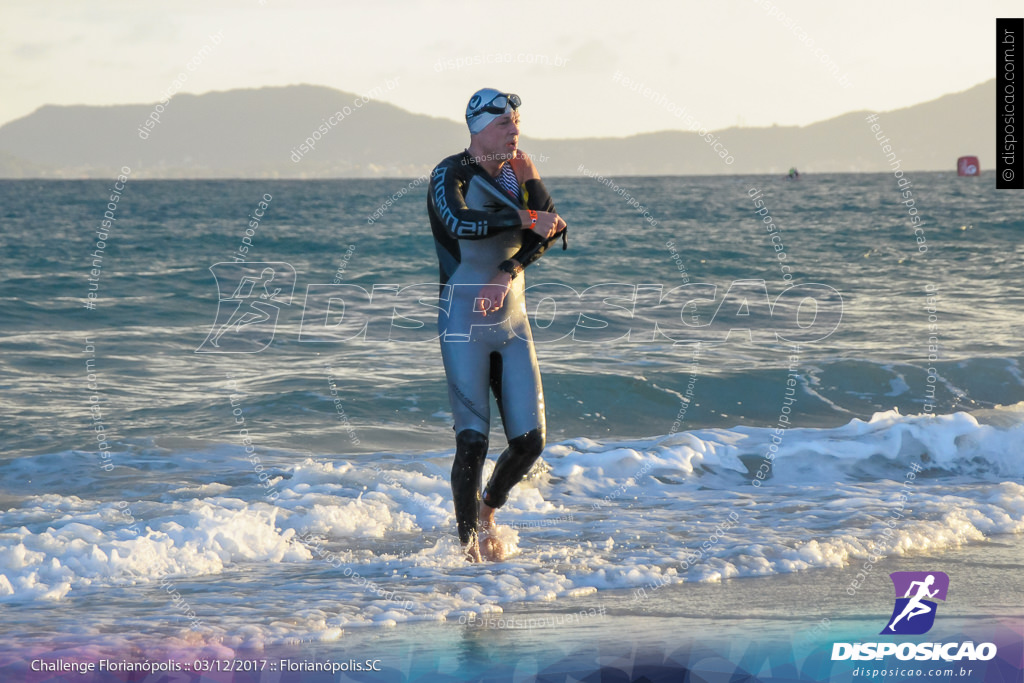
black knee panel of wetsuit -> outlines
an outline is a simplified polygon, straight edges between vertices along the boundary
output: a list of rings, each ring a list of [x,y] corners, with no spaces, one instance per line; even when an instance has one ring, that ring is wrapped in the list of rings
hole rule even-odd
[[[544,449],[545,437],[540,429],[535,429],[509,441],[509,446],[498,459],[484,493],[484,503],[493,508],[498,508],[505,504],[512,488],[528,473]]]
[[[483,466],[486,457],[489,437],[473,429],[465,429],[456,435],[456,450],[451,473],[451,485],[460,541],[464,544],[469,542],[472,534],[477,530],[479,514],[480,486],[482,478]]]

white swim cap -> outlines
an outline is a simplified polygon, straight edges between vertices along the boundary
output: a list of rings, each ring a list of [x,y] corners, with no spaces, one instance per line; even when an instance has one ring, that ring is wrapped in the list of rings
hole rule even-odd
[[[475,134],[481,131],[494,120],[517,109],[521,104],[521,100],[518,95],[502,92],[492,88],[484,88],[476,92],[469,101],[466,111],[466,121],[471,133]]]

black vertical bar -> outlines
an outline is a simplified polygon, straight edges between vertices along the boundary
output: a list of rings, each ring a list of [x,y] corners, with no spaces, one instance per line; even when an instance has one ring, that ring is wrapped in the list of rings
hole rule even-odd
[[[1024,132],[1020,124],[1024,117],[1020,116],[1024,108],[1024,18],[996,18],[996,115],[997,119],[996,152],[996,189],[1024,189]]]

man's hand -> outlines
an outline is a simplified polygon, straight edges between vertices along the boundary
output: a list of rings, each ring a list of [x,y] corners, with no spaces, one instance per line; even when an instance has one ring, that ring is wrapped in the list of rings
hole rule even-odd
[[[566,228],[566,224],[564,220],[555,213],[538,211],[536,224],[532,225],[532,230],[546,240],[557,234]],[[532,221],[528,211],[520,211],[520,215],[524,228],[530,229]]]
[[[490,312],[496,312],[501,308],[508,292],[511,280],[511,275],[500,270],[491,280],[480,289],[475,302],[475,308],[485,316]]]

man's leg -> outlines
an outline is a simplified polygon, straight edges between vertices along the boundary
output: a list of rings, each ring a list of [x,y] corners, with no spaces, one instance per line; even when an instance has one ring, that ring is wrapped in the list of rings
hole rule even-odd
[[[530,470],[544,449],[545,439],[540,429],[535,429],[510,440],[508,446],[498,459],[484,492],[483,503],[494,510],[505,504],[512,489]]]
[[[496,510],[505,504],[511,490],[529,471],[543,450],[544,438],[539,429],[535,429],[519,437],[510,440],[509,445],[499,458],[486,487],[479,508],[479,525],[480,535],[479,548],[482,555],[493,562],[505,559],[506,549],[502,541],[491,533],[494,526],[494,515]]]
[[[444,363],[456,433],[456,450],[451,473],[451,484],[459,537],[469,559],[477,562],[481,560],[477,539],[480,490],[483,466],[487,454],[489,423],[489,402],[487,378],[489,359],[487,350],[481,341],[448,340],[444,333],[447,318],[442,314],[439,319],[442,358]]]
[[[463,429],[456,437],[457,446],[451,473],[451,485],[460,541],[464,545],[475,544],[479,518],[480,490],[484,462],[487,454],[488,440],[487,436],[473,429]]]
[[[499,508],[504,505],[512,488],[527,474],[545,447],[545,422],[543,392],[539,370],[531,339],[518,338],[502,351],[491,355],[490,384],[496,399],[509,445],[498,459],[485,490],[483,502],[490,508]]]
[[[504,559],[504,548],[501,542],[489,533],[494,524],[494,511],[505,504],[512,488],[527,474],[542,452],[545,444],[545,416],[542,384],[529,328],[524,322],[519,335],[498,353],[491,353],[490,384],[496,398],[508,442],[508,446],[499,458],[486,487],[480,507],[481,552],[494,560]]]

